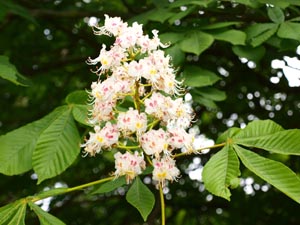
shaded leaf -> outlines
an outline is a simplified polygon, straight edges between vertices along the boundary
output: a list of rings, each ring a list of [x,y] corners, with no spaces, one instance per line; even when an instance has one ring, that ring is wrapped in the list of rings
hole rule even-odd
[[[31,22],[37,25],[37,23],[35,19],[27,9],[18,4],[17,4],[10,0],[0,1],[0,7],[1,11],[3,9],[8,12],[12,13],[16,15],[18,15]]]
[[[212,24],[201,26],[201,30],[210,30],[223,28],[235,25],[237,25],[241,24],[241,22],[233,21],[231,22],[220,22]]]
[[[66,103],[69,104],[74,104],[85,105],[89,102],[88,101],[89,96],[87,92],[82,90],[78,90],[80,91],[75,91],[69,94],[68,95],[66,98]]]
[[[200,6],[207,7],[209,3],[214,2],[214,0],[200,0],[202,1],[196,0],[179,0],[172,2],[170,5],[171,8],[179,7],[181,6],[192,5],[196,5]]]
[[[285,22],[281,24],[278,30],[277,35],[282,38],[294,39],[295,40],[299,41],[300,39],[300,31],[299,33],[300,27],[300,23],[290,22]]]
[[[192,53],[199,55],[208,48],[209,48],[212,43],[213,43],[214,39],[212,35],[199,31],[191,31],[186,34],[184,38],[180,43],[181,50],[185,52]]]
[[[182,19],[193,12],[196,8],[195,6],[191,6],[193,7],[188,7],[187,10],[181,11],[175,14],[175,15],[168,19],[168,21],[171,25],[172,24],[177,20],[181,20]]]
[[[177,44],[175,44],[170,47],[166,49],[165,48],[165,53],[171,56],[172,60],[172,63],[175,67],[180,65],[184,62],[185,58],[185,53],[181,50],[179,45]]]
[[[182,33],[170,32],[166,32],[168,33],[163,33],[159,35],[159,37],[162,43],[165,44],[167,43],[174,44],[178,42],[182,39],[184,38],[184,34]]]
[[[188,66],[184,69],[183,74],[184,84],[191,87],[201,87],[213,85],[216,82],[221,79],[221,78],[214,73],[214,72],[207,70],[201,68],[196,66]]]
[[[228,42],[234,45],[245,45],[246,38],[246,34],[243,32],[238,30],[230,29],[232,30],[228,30],[221,32],[217,32],[211,33],[216,40],[219,40]]]
[[[0,55],[0,77],[9,81],[12,82],[17,85],[28,86],[30,82],[29,82],[27,78],[20,74],[14,65],[10,63],[8,57]]]
[[[193,97],[193,101],[208,108],[213,109],[217,109],[218,107],[214,101],[206,98],[202,98],[204,97],[198,95],[194,95]]]
[[[30,207],[35,213],[37,215],[41,225],[65,225],[65,223],[60,220],[56,217],[48,213],[43,210],[38,206],[34,203],[30,202],[28,203]]]
[[[235,153],[230,145],[227,145],[221,149],[219,152],[212,156],[209,161],[205,164],[202,175],[203,181],[207,190],[213,194],[219,196],[228,200],[229,202],[231,194],[229,188],[231,184],[235,184],[236,178],[240,175],[239,166],[239,161]]]
[[[300,204],[300,180],[298,176],[291,170],[282,163],[265,158],[253,152],[247,150],[237,145],[233,145],[235,150],[242,162],[247,168],[258,176],[272,185],[291,198]]]
[[[277,30],[279,25],[274,23],[256,23],[249,27],[248,27],[246,31],[247,35],[247,41],[254,47],[256,47],[260,45],[264,42],[268,40],[271,36],[275,34]]]
[[[136,178],[126,194],[126,200],[138,210],[145,221],[152,210],[154,206],[155,200],[153,193],[149,190],[147,186],[141,181],[139,177],[136,177]]]
[[[285,19],[285,17],[283,11],[278,7],[268,7],[267,12],[268,15],[271,20],[275,23],[283,23]]]
[[[226,93],[223,91],[219,91],[221,90],[211,87],[203,87],[199,88],[193,89],[190,91],[195,94],[203,96],[205,98],[215,101],[222,101],[226,99]]]
[[[260,46],[253,48],[254,47],[244,46],[232,46],[232,49],[235,54],[239,57],[241,58],[245,58],[249,60],[253,61],[257,63],[262,59],[265,54],[266,51],[264,46]]]
[[[38,140],[36,148],[33,154],[33,167],[38,176],[38,183],[40,183],[44,180],[55,176],[59,174],[69,167],[74,161],[80,152],[80,137],[71,113],[71,109],[67,106],[61,106],[62,113],[56,117],[53,121],[41,134]]]

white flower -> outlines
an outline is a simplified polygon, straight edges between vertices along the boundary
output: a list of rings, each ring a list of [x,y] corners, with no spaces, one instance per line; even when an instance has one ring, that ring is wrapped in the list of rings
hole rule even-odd
[[[147,155],[154,155],[156,158],[160,158],[160,153],[164,151],[166,152],[168,148],[168,138],[167,134],[164,130],[160,128],[159,130],[151,130],[143,134],[140,139],[140,142],[143,149]]]
[[[90,138],[85,142],[87,143],[82,144],[81,147],[84,147],[84,151],[92,156],[93,156],[97,153],[101,152],[102,149],[108,149],[113,145],[117,143],[119,138],[119,132],[116,126],[117,125],[112,124],[108,121],[105,126],[101,129],[98,125],[94,127],[95,133],[91,132],[88,134],[90,134]]]
[[[137,132],[138,136],[142,133],[146,131],[147,127],[147,118],[145,113],[139,113],[138,110],[134,110],[133,108],[129,108],[129,110],[125,112],[120,112],[117,119],[117,125],[118,127],[124,134],[126,136],[128,132],[131,133]]]
[[[165,185],[166,180],[173,181],[177,179],[180,173],[179,169],[176,167],[175,162],[172,158],[165,156],[160,159],[153,159],[153,163],[154,169],[152,173],[153,174],[152,178],[155,182],[156,181],[164,187]]]
[[[115,168],[116,170],[114,174],[117,177],[125,175],[127,183],[131,183],[129,182],[134,179],[137,175],[141,174],[142,172],[145,168],[146,164],[144,160],[144,157],[137,152],[133,154],[127,152],[123,154],[122,155],[119,151],[114,155],[115,161]]]

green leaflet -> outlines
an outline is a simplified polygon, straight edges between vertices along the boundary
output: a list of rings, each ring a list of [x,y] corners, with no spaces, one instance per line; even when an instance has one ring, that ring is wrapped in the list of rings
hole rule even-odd
[[[88,93],[85,91],[81,90],[79,91],[75,91],[69,94],[66,98],[66,103],[72,107],[72,112],[74,119],[78,122],[87,126],[92,126],[88,121],[88,115],[90,107],[88,104]]]
[[[44,130],[64,111],[64,108],[59,107],[49,114],[43,118],[12,131],[0,137],[0,172],[6,175],[13,175],[20,174],[32,169],[32,155],[39,137]]]
[[[235,153],[230,145],[227,145],[221,149],[219,152],[212,156],[204,167],[202,175],[203,181],[207,190],[217,196],[223,197],[229,201],[231,194],[229,188],[236,180],[240,174],[239,167],[239,161]]]
[[[25,220],[26,206],[27,204],[25,200],[24,199],[20,199],[20,200],[14,202],[10,204],[4,206],[0,208],[0,224],[3,225],[25,225]]]
[[[238,30],[230,29],[231,30],[226,30],[222,32],[216,32],[210,33],[213,35],[214,39],[228,42],[234,45],[245,45],[246,38],[246,34],[243,32]]]
[[[237,135],[232,138],[234,143],[250,147],[254,147],[266,150],[273,152],[282,154],[295,155],[300,155],[300,130],[296,129],[288,130],[283,130],[283,128],[274,122],[270,120],[263,121],[254,121],[250,123],[246,128],[240,131]]]
[[[34,203],[30,202],[27,204],[30,206],[31,210],[33,210],[38,217],[39,220],[41,225],[65,225],[65,223],[60,220],[56,217],[48,213],[43,210],[38,206]]]
[[[281,24],[278,30],[277,35],[282,38],[293,39],[297,41],[299,41],[300,39],[299,28],[300,30],[300,23],[290,22],[285,22]]]
[[[12,82],[17,85],[28,86],[30,82],[29,81],[27,78],[20,74],[14,65],[10,63],[8,57],[0,55],[0,77],[9,81]]]
[[[264,42],[268,40],[269,38],[275,34],[277,30],[279,25],[275,23],[257,23],[247,28],[246,32],[247,36],[247,41],[252,45],[250,46],[256,47],[260,45]]]
[[[126,200],[138,210],[145,221],[152,210],[154,206],[155,200],[153,193],[149,190],[147,186],[141,181],[139,177],[136,177],[133,183],[129,189],[126,195]]]
[[[185,54],[180,48],[178,44],[175,44],[171,46],[166,49],[165,48],[165,52],[166,54],[171,56],[172,60],[172,64],[175,66],[179,66],[184,62],[185,58]]]
[[[278,7],[268,7],[267,12],[268,15],[271,20],[275,23],[283,23],[285,19],[285,17],[283,11]]]
[[[232,45],[232,51],[238,56],[242,58],[245,58],[249,60],[253,61],[257,63],[262,59],[265,54],[266,50],[264,46],[259,46],[254,48],[250,46],[238,46],[234,45],[233,47]]]
[[[67,106],[60,107],[62,111],[52,122],[41,134],[38,139],[35,151],[33,153],[33,167],[38,176],[38,183],[40,183],[44,180],[55,176],[59,174],[72,164],[80,152],[80,137],[73,118],[71,113],[72,109]]]
[[[184,69],[183,74],[184,84],[191,87],[201,87],[213,85],[216,82],[221,79],[221,78],[214,73],[214,72],[207,70],[201,68],[196,66],[188,66]]]
[[[291,170],[282,163],[265,158],[253,152],[247,150],[235,144],[233,147],[244,165],[250,170],[258,176],[272,185],[291,198],[300,204],[300,180],[298,176]]]
[[[191,32],[187,32],[184,38],[180,43],[181,50],[185,52],[192,53],[199,55],[208,48],[210,47],[214,40],[213,36],[209,34],[199,31],[189,31]]]

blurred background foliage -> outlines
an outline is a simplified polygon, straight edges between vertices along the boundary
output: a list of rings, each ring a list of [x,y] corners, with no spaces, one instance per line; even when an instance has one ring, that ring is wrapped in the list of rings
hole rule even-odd
[[[238,0],[234,1],[198,0],[80,0],[73,1],[64,0],[8,0],[0,2],[0,54],[7,57],[21,75],[26,77],[28,86],[16,85],[4,79],[0,79],[0,135],[45,116],[56,107],[64,103],[66,97],[71,91],[89,89],[91,82],[97,79],[85,62],[88,57],[96,58],[103,43],[109,43],[109,38],[94,36],[88,22],[97,17],[100,25],[103,21],[104,15],[119,16],[125,21],[143,23],[144,30],[150,34],[152,29],[158,29],[162,40],[171,44],[167,51],[172,56],[174,65],[178,68],[178,78],[185,78],[193,98],[197,121],[201,134],[214,140],[224,131],[232,126],[243,127],[249,122],[255,119],[271,119],[280,124],[286,129],[299,128],[300,104],[299,90],[300,82],[299,44],[300,38],[300,2],[293,0]],[[300,224],[299,205],[263,182],[245,169],[242,175],[241,186],[233,191],[231,202],[212,196],[206,191],[200,178],[201,170],[211,153],[198,156],[191,156],[180,160],[182,175],[179,182],[171,184],[166,191],[167,224],[219,224]],[[53,198],[43,204],[48,211],[69,225],[122,224],[143,224],[142,219],[137,211],[124,200],[125,189],[121,188],[112,193],[100,195],[88,195],[82,191]],[[17,199],[51,187],[64,185],[71,186],[96,180],[109,174],[113,169],[113,163],[111,157],[105,154],[94,157],[79,158],[68,170],[61,175],[36,186],[36,176],[31,172],[11,177],[0,175],[0,206]],[[300,162],[295,158],[273,154],[269,157],[282,161],[299,174]],[[160,212],[158,203],[145,224],[159,224]],[[38,224],[37,218],[30,214],[26,217],[28,224]],[[209,78],[215,77],[215,81],[209,80],[210,86],[203,85],[205,75]],[[86,131],[86,127],[77,124],[82,134]],[[198,178],[191,179],[196,172]],[[203,76],[198,75],[200,70]]]

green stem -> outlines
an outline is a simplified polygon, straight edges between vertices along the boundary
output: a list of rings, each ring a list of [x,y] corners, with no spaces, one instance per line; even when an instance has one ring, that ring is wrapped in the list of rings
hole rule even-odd
[[[115,177],[113,176],[105,178],[95,181],[84,184],[77,186],[69,188],[58,188],[54,189],[44,192],[41,193],[36,196],[26,198],[33,202],[35,202],[46,198],[55,196],[68,193],[71,192],[80,190],[84,188],[89,187],[94,185],[103,183],[114,179]]]
[[[165,225],[165,205],[163,191],[162,184],[159,184],[160,201],[161,203],[161,225]]]
[[[225,146],[227,143],[225,142],[223,143],[217,144],[212,146],[200,148],[192,152],[185,152],[179,153],[174,155],[173,158],[175,158],[191,154],[192,153],[199,153],[204,150],[209,149],[217,148]]]

